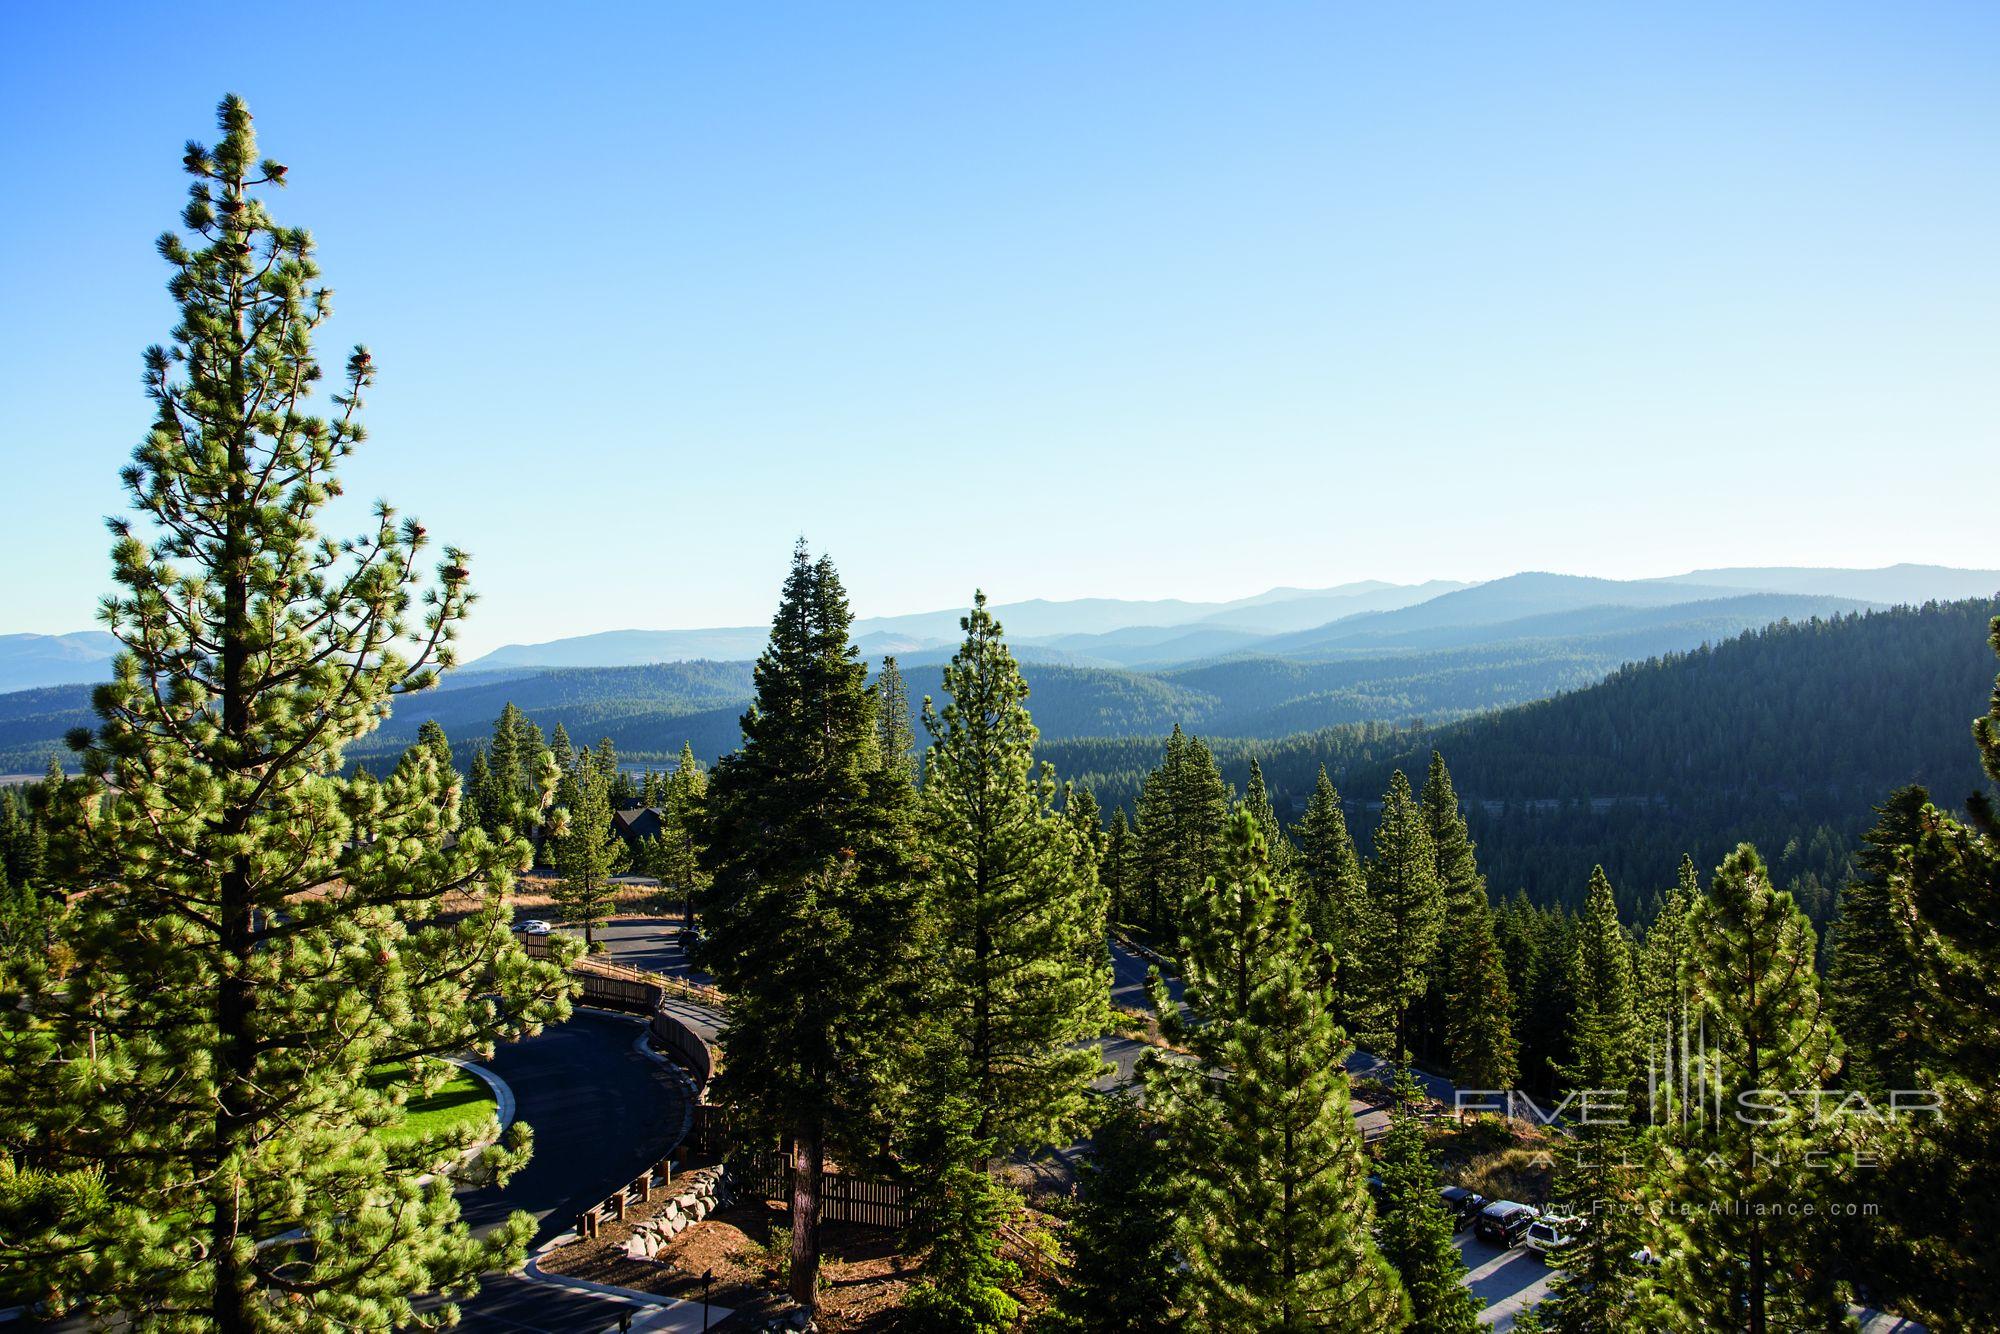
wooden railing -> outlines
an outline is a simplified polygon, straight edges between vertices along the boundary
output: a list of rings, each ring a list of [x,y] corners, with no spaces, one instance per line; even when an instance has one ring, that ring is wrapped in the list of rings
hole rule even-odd
[[[576,1231],[579,1238],[595,1238],[606,1220],[624,1221],[632,1205],[651,1202],[655,1192],[672,1186],[675,1159],[670,1154],[601,1202],[579,1214],[576,1219]]]
[[[582,985],[582,998],[587,1004],[643,1017],[656,1044],[691,1073],[698,1089],[705,1089],[718,1066],[717,1052],[701,1034],[663,1004],[672,999],[719,1011],[723,994],[715,988],[691,983],[585,955],[570,968]],[[547,957],[547,937],[523,936],[524,951],[532,957]]]

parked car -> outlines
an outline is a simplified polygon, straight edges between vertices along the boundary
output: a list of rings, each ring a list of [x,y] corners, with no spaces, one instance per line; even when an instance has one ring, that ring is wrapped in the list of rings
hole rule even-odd
[[[553,928],[550,922],[540,919],[530,919],[521,923],[518,928],[524,935],[539,936],[546,936],[552,933]]]
[[[1481,1209],[1475,1223],[1475,1234],[1481,1239],[1504,1248],[1512,1248],[1521,1242],[1530,1225],[1540,1216],[1540,1211],[1526,1204],[1504,1200],[1488,1204]]]
[[[1552,1252],[1569,1242],[1575,1230],[1575,1219],[1546,1215],[1531,1221],[1522,1239],[1526,1247],[1546,1261]]]
[[[1441,1188],[1439,1193],[1442,1205],[1451,1219],[1454,1234],[1469,1226],[1488,1202],[1483,1196],[1467,1188],[1455,1186]]]

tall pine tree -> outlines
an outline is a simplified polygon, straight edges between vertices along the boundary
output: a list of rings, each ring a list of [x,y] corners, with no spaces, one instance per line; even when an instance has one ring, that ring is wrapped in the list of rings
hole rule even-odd
[[[744,746],[718,763],[709,780],[706,864],[714,879],[700,909],[712,935],[706,962],[732,1000],[722,1040],[726,1061],[716,1089],[752,1124],[767,1127],[785,1141],[793,1166],[791,1293],[808,1311],[817,1305],[821,1176],[828,1152],[863,1162],[881,1144],[881,1127],[897,1092],[883,1083],[886,1072],[906,1067],[898,1044],[907,1040],[917,926],[908,783],[881,763],[873,694],[849,636],[852,616],[832,561],[814,560],[799,543],[766,649],[755,666],[756,701],[742,719]]]
[[[1365,1027],[1360,1016],[1370,989],[1365,985],[1366,948],[1369,938],[1367,883],[1345,819],[1339,795],[1322,764],[1304,816],[1299,825],[1299,852],[1295,864],[1305,918],[1316,939],[1332,951],[1336,966],[1334,990],[1337,1017],[1352,1032]]]
[[[1376,1007],[1386,1016],[1387,1037],[1397,1066],[1409,1060],[1411,1009],[1423,997],[1444,918],[1444,893],[1437,877],[1435,856],[1426,821],[1401,770],[1392,773],[1366,874],[1369,892],[1368,946],[1365,969],[1372,982]]]
[[[561,801],[551,841],[553,863],[558,876],[550,894],[566,922],[582,925],[587,950],[595,947],[594,930],[608,919],[615,905],[616,884],[613,878],[630,862],[629,850],[612,828],[613,818],[609,794],[608,764],[587,748],[575,755],[561,790]]]
[[[1814,967],[1815,937],[1810,923],[1788,894],[1776,889],[1755,849],[1743,844],[1724,861],[1695,912],[1693,969],[1701,1034],[1694,1074],[1699,1097],[1686,1110],[1696,1121],[1686,1149],[1671,1158],[1671,1207],[1665,1215],[1671,1240],[1659,1286],[1685,1320],[1701,1328],[1746,1328],[1751,1332],[1839,1326],[1846,1315],[1823,1257],[1828,1233],[1822,1217],[1796,1208],[1826,1179],[1808,1155],[1829,1145],[1803,1094],[1819,1088],[1838,1064],[1839,1044],[1823,1004]]]
[[[1057,806],[1053,772],[1033,761],[1037,733],[1026,706],[1028,688],[981,593],[970,612],[961,622],[966,638],[943,674],[946,702],[938,709],[926,700],[922,720],[931,739],[920,797],[920,826],[935,875],[929,910],[938,950],[933,1001],[966,1082],[958,1098],[967,1118],[966,1133],[948,1141],[966,1160],[935,1165],[932,1170],[985,1168],[991,1157],[1070,1139],[1079,1127],[1101,1061],[1086,1040],[1102,1032],[1107,1017],[1109,973],[1103,962],[1103,922],[1095,891],[1094,802],[1088,832]],[[940,1229],[932,1253],[991,1245],[991,1235],[964,1237]],[[957,1295],[945,1308],[972,1312],[978,1305]],[[945,1273],[977,1278],[979,1270],[946,1263]]]
[[[312,336],[331,311],[307,232],[276,223],[264,202],[286,171],[259,155],[248,109],[234,96],[220,104],[220,142],[188,148],[182,163],[194,181],[178,233],[160,239],[180,317],[169,345],[147,351],[145,380],[157,416],[123,475],[137,517],[113,521],[115,593],[100,614],[124,648],[94,701],[100,720],[84,754],[88,780],[65,784],[51,812],[51,859],[78,900],[57,949],[4,979],[28,1003],[0,1006],[10,1058],[0,1082],[0,1135],[23,1165],[58,1180],[96,1171],[102,1190],[60,1224],[66,1254],[41,1256],[40,1284],[58,1306],[84,1294],[151,1327],[228,1330],[410,1327],[416,1294],[469,1292],[481,1271],[518,1261],[534,1223],[521,1213],[481,1240],[461,1222],[447,1169],[475,1132],[385,1138],[406,1104],[447,1077],[441,1057],[522,1034],[567,1012],[562,961],[529,961],[509,932],[508,881],[527,861],[526,845],[457,829],[461,785],[429,746],[412,747],[383,779],[345,775],[343,748],[375,729],[395,697],[432,685],[469,601],[462,554],[447,548],[431,585],[422,578],[425,529],[378,505],[368,530],[349,542],[321,538],[314,520],[339,487],[337,466],[364,436],[358,414],[375,365],[357,348],[329,416],[317,412]],[[503,1170],[524,1156],[524,1130],[488,1158]]]
[[[1366,1170],[1343,1062],[1351,1049],[1331,1013],[1331,961],[1306,932],[1296,899],[1280,895],[1271,880],[1261,833],[1252,814],[1239,810],[1228,824],[1223,873],[1189,905],[1181,946],[1188,1019],[1163,1006],[1168,1026],[1196,1057],[1193,1063],[1151,1062],[1146,1076],[1185,1162],[1181,1185],[1186,1201],[1179,1248],[1187,1265],[1194,1325],[1204,1330],[1380,1330],[1399,1326],[1406,1307],[1398,1282],[1371,1239]]]

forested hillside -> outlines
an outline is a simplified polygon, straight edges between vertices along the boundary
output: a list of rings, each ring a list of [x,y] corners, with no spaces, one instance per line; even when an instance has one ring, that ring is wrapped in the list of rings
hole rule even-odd
[[[1717,645],[1624,667],[1599,685],[1435,729],[1342,727],[1270,741],[1220,737],[1209,742],[1230,781],[1241,785],[1255,756],[1282,815],[1300,814],[1323,762],[1353,810],[1378,802],[1393,770],[1421,771],[1433,746],[1448,758],[1491,884],[1501,894],[1520,888],[1543,902],[1579,902],[1593,864],[1603,863],[1629,913],[1669,886],[1684,851],[1707,867],[1743,838],[1758,842],[1813,915],[1823,920],[1849,851],[1883,795],[1900,783],[1921,782],[1954,803],[1984,781],[1966,746],[1966,727],[1991,690],[1991,660],[1981,634],[2000,603],[1979,600],[1773,626]],[[1145,774],[1159,761],[1160,739],[1053,741],[1042,750],[1065,776],[1089,783],[1103,805],[1131,807]]]

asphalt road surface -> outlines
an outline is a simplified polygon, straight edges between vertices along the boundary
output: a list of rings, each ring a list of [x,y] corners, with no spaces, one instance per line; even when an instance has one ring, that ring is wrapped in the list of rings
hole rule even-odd
[[[486,1188],[461,1195],[461,1212],[477,1229],[491,1228],[516,1209],[526,1209],[539,1223],[531,1249],[572,1226],[575,1215],[604,1199],[666,1153],[679,1126],[683,1096],[657,1063],[634,1048],[643,1026],[631,1020],[580,1011],[567,1023],[524,1041],[499,1047],[488,1066],[509,1083],[517,1098],[517,1117],[534,1129],[534,1157],[504,1188]],[[533,1283],[515,1276],[490,1276],[479,1295],[463,1305],[463,1330],[516,1334],[534,1331],[588,1331],[606,1329],[626,1307],[621,1303]]]

